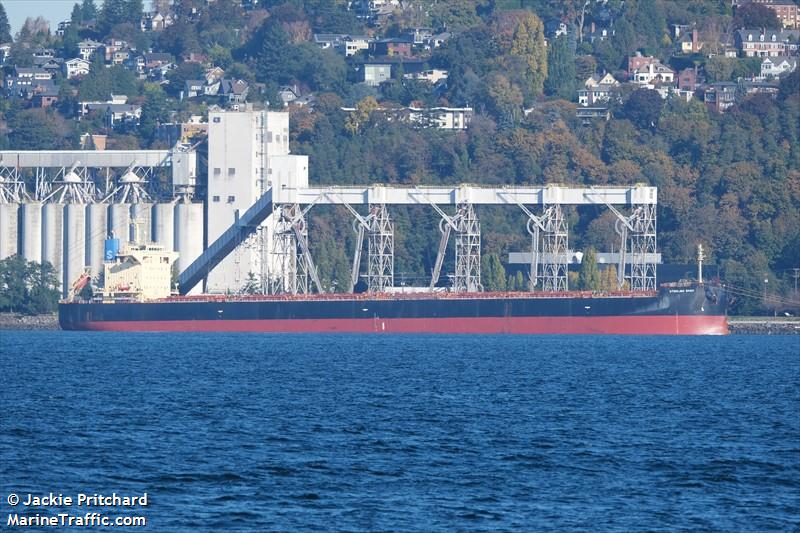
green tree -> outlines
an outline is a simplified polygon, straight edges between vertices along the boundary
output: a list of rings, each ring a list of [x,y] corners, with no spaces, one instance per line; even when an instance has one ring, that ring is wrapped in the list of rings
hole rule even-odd
[[[526,93],[535,97],[542,94],[545,80],[548,74],[547,55],[544,36],[544,28],[541,20],[534,13],[526,12],[520,19],[514,31],[511,43],[510,55],[520,57],[527,67],[523,75],[527,81]]]
[[[200,64],[192,62],[183,62],[166,76],[170,83],[165,88],[172,96],[177,97],[181,92],[185,90],[185,81],[202,79],[204,75],[204,70]]]
[[[775,11],[762,4],[751,2],[737,6],[733,21],[734,27],[739,28],[755,28],[753,29],[768,28],[776,29],[782,27],[780,20],[778,19]]]
[[[625,116],[641,129],[651,129],[656,127],[664,104],[664,101],[657,91],[648,89],[640,89],[633,92],[625,104],[623,111]]]
[[[707,60],[704,66],[705,71],[709,82],[715,82],[728,81],[732,79],[733,72],[737,61],[735,58],[729,58],[719,55]]]
[[[547,64],[548,74],[544,84],[545,93],[554,96],[567,100],[571,100],[575,94],[576,69],[575,56],[567,35],[561,35],[552,41],[548,49],[548,59]]]
[[[256,275],[252,272],[248,272],[246,281],[241,291],[244,294],[252,295],[261,293],[261,285]]]
[[[507,282],[505,269],[502,264],[498,255],[494,253],[490,254],[486,254],[482,257],[481,278],[484,289],[488,291],[501,291],[507,289]]]
[[[27,301],[25,305],[25,312],[29,314],[35,314],[52,313],[56,311],[60,292],[57,288],[59,284],[57,274],[53,266],[49,262],[45,261],[41,263],[28,262],[28,266],[29,292]]]
[[[429,2],[428,13],[434,26],[446,28],[451,31],[460,31],[473,26],[479,21],[477,10],[477,2],[474,0],[448,0],[447,2],[439,1]]]
[[[253,57],[253,65],[258,81],[271,81],[282,83],[289,80],[292,63],[287,57],[287,52],[290,48],[288,35],[279,24],[268,19],[256,33],[249,46]]]
[[[10,130],[9,137],[10,144],[17,150],[53,150],[69,148],[69,144],[66,137],[70,132],[70,126],[58,114],[51,110],[35,109],[16,110],[8,116],[8,125]]]
[[[173,26],[161,33],[158,39],[158,43],[162,50],[170,53],[179,58],[190,53],[199,52],[201,48],[197,35],[196,26],[185,19],[178,19]]]
[[[17,254],[0,260],[0,311],[25,313],[30,314],[52,313],[56,310],[59,294],[57,289],[58,281],[55,271],[51,264],[47,262],[39,263],[29,262]]]
[[[602,283],[601,274],[598,268],[596,260],[596,253],[594,247],[590,247],[586,249],[582,258],[579,276],[579,287],[583,290],[587,290],[596,291],[602,289]]]
[[[12,41],[9,22],[7,16],[5,9],[2,3],[0,1],[0,43],[8,43]]]
[[[155,137],[157,127],[170,119],[170,106],[166,95],[161,87],[156,84],[147,84],[145,91],[145,100],[142,106],[142,111],[139,128],[139,134],[141,138],[145,140],[147,144],[152,143]]]
[[[83,22],[91,20],[96,20],[98,16],[98,11],[96,6],[94,0],[82,0],[81,7],[81,21]]]
[[[138,28],[139,26],[143,11],[143,0],[104,0],[102,9],[99,14],[99,25],[103,33],[106,34],[115,26],[119,24],[129,23]]]
[[[75,3],[73,6],[70,17],[71,27],[76,27],[82,23],[83,19],[82,11],[80,3]]]
[[[0,261],[0,310],[7,312],[17,312],[23,310],[27,295],[28,274],[26,261],[21,255],[13,255]]]

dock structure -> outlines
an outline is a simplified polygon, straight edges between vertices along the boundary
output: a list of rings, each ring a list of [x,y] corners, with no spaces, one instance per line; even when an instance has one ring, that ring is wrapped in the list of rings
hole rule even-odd
[[[620,289],[627,283],[631,290],[648,291],[656,289],[657,242],[656,227],[657,188],[641,185],[626,187],[569,187],[556,185],[531,187],[483,187],[468,185],[425,187],[387,186],[383,185],[332,187],[309,186],[293,187],[285,186],[270,189],[179,276],[180,292],[186,294],[225,257],[222,252],[229,252],[255,232],[269,216],[273,222],[273,253],[282,255],[275,272],[268,273],[281,284],[277,292],[303,293],[312,291],[311,279],[318,292],[323,292],[308,245],[305,216],[314,205],[344,205],[354,217],[354,228],[358,234],[350,290],[352,291],[359,276],[364,236],[368,234],[367,287],[370,292],[382,292],[393,285],[394,239],[389,207],[407,205],[428,205],[440,215],[441,239],[430,287],[434,288],[440,274],[450,236],[454,234],[456,245],[454,292],[477,292],[482,290],[480,279],[480,223],[473,207],[484,205],[503,205],[522,209],[528,217],[527,231],[531,234],[530,290],[559,291],[568,290],[567,266],[569,262],[568,232],[562,205],[606,205],[617,217],[617,231],[621,239],[618,282]],[[369,215],[363,217],[353,206],[368,205]]]
[[[0,151],[0,259],[19,253],[28,261],[48,261],[55,267],[63,292],[88,268],[97,283],[104,261],[104,239],[113,235],[122,245],[139,240],[152,241],[178,253],[179,290],[182,294],[256,292],[268,294],[301,294],[331,290],[322,286],[309,243],[308,212],[318,205],[345,206],[357,235],[348,290],[360,290],[363,280],[369,293],[392,292],[395,281],[395,227],[392,211],[403,206],[427,206],[439,216],[440,239],[427,290],[436,290],[443,270],[454,272],[450,291],[462,293],[481,292],[481,206],[504,206],[524,212],[531,245],[526,258],[530,291],[558,292],[569,290],[568,268],[572,255],[565,206],[605,206],[615,215],[619,246],[613,260],[617,267],[617,287],[642,292],[656,289],[657,245],[657,188],[641,184],[628,186],[576,187],[559,184],[485,187],[468,184],[429,186],[360,185],[330,186],[309,183],[309,157],[290,153],[289,113],[244,108],[235,110],[209,109],[207,176],[203,177],[203,200],[194,198],[197,179],[197,156],[193,146],[179,144],[169,150]],[[444,268],[451,239],[455,248],[454,268]]]

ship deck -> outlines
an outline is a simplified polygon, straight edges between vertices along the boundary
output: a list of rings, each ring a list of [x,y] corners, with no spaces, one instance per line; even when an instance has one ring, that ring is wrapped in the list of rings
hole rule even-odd
[[[621,291],[603,292],[581,291],[539,292],[511,291],[493,292],[455,293],[442,291],[438,292],[332,294],[286,295],[221,295],[211,294],[179,296],[144,301],[132,298],[77,300],[61,303],[164,303],[241,302],[251,302],[310,301],[314,302],[327,301],[375,301],[440,300],[541,299],[651,298],[657,296],[659,291]]]

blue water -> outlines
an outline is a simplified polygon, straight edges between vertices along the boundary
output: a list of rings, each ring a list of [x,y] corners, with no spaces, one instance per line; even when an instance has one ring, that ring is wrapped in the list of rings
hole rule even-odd
[[[800,517],[800,338],[790,336],[701,338],[435,336],[116,334],[69,332],[0,332],[0,517],[5,528],[9,507],[7,493],[148,493],[149,505],[132,512],[147,517],[149,531],[323,531],[642,530],[709,529],[733,531],[797,530]]]

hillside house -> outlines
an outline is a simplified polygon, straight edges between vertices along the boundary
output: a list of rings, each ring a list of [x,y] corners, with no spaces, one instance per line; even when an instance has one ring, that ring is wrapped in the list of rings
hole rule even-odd
[[[578,90],[578,101],[580,106],[593,106],[607,102],[611,99],[613,92],[620,84],[611,74],[606,74],[601,77],[592,76],[584,82],[584,88]]]
[[[59,86],[55,84],[52,80],[47,80],[33,86],[28,94],[33,107],[44,108],[54,105],[59,100]]]
[[[122,50],[128,49],[128,44],[126,41],[119,39],[107,39],[103,45],[104,62],[114,64],[113,61],[116,53]],[[125,59],[121,59],[119,63],[115,63],[120,64]]]
[[[700,52],[704,45],[704,43],[700,41],[697,28],[693,28],[690,32],[685,33],[679,37],[678,42],[680,48],[680,52],[684,54],[695,54]]]
[[[44,69],[33,67],[15,67],[14,74],[6,79],[6,92],[8,96],[21,96],[33,86],[39,84],[40,82],[52,80],[53,76],[52,72]]]
[[[798,39],[800,36],[800,30],[772,30],[742,29],[735,32],[736,45],[742,57],[774,57],[792,55],[796,55],[798,51]]]
[[[375,41],[371,43],[371,53],[378,56],[399,57],[410,58],[413,54],[412,50],[413,40],[408,37],[398,37],[396,38],[388,38]]]
[[[314,34],[314,41],[317,46],[322,49],[331,49],[348,57],[352,56],[361,51],[365,51],[369,49],[372,38],[361,35],[337,34]]]
[[[64,74],[67,79],[71,79],[83,76],[89,74],[91,65],[90,62],[82,58],[74,58],[64,62],[63,69]]]
[[[777,56],[779,57],[765,58],[762,62],[760,72],[761,79],[776,78],[794,72],[797,67],[798,58],[789,56]]]
[[[98,49],[104,45],[96,41],[90,39],[88,40],[80,41],[77,46],[78,46],[78,55],[83,59],[87,61],[91,61],[91,58]]]
[[[750,0],[751,2],[763,5],[774,11],[778,19],[781,21],[783,28],[790,29],[800,29],[800,6],[793,0]]]
[[[447,70],[437,69],[430,69],[419,72],[404,74],[404,79],[411,79],[425,81],[435,85],[436,84],[447,80],[449,75]]]
[[[672,69],[664,65],[657,59],[651,58],[646,58],[650,60],[642,65],[629,70],[629,81],[635,84],[651,88],[659,84],[674,83],[675,74]]]

